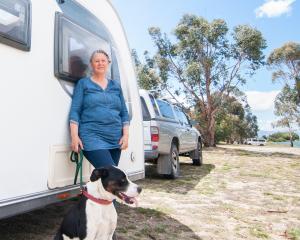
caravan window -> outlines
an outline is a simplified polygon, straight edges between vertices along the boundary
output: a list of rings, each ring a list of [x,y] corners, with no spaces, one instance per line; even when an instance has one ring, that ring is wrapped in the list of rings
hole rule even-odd
[[[99,36],[89,31],[75,23],[60,13],[57,13],[56,18],[56,61],[55,72],[58,78],[74,82],[78,81],[77,80],[90,74],[91,69],[90,68],[89,62],[92,52],[98,49],[102,49],[106,51],[112,60],[111,53],[111,49],[110,44]],[[110,68],[107,78],[111,79],[111,70]]]
[[[0,0],[0,42],[14,47],[22,50],[29,51],[30,49],[30,31],[31,5],[29,0]]]

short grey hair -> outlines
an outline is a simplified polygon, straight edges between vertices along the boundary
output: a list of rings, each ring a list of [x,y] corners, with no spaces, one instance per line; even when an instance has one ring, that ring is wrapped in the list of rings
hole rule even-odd
[[[111,61],[109,55],[104,50],[100,49],[96,50],[92,53],[92,54],[90,58],[90,62],[92,62],[93,59],[96,54],[101,54],[105,55],[109,63],[111,63]]]

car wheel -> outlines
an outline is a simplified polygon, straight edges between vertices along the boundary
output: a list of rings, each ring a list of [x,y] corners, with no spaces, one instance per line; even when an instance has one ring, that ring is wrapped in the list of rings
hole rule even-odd
[[[197,144],[197,148],[198,149],[194,150],[198,152],[198,154],[193,154],[194,156],[198,156],[197,158],[193,158],[192,161],[193,161],[193,165],[197,166],[201,166],[203,163],[202,148],[201,140],[200,142],[199,140]]]
[[[174,179],[178,178],[180,173],[179,152],[178,154],[178,150],[177,147],[174,143],[173,145],[172,143],[169,156],[169,160],[171,164],[170,163],[171,170],[171,172],[168,176],[167,174],[167,178]]]

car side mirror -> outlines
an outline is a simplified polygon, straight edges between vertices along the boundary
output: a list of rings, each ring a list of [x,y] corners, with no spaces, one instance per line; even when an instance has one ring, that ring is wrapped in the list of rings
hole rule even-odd
[[[190,120],[190,125],[193,126],[197,126],[199,123],[198,122],[194,120]]]

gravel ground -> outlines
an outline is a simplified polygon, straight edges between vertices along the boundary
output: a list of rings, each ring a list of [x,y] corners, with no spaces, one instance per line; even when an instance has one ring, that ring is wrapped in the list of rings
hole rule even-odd
[[[219,145],[223,148],[232,149],[236,149],[249,151],[253,152],[272,153],[283,153],[295,155],[300,155],[300,148],[298,147],[293,147],[293,148],[282,145],[269,144],[265,146],[261,146],[243,145]]]
[[[233,145],[204,150],[204,164],[200,167],[192,166],[189,159],[182,157],[181,176],[178,180],[167,180],[155,174],[155,165],[146,165],[147,178],[137,182],[143,187],[139,208],[133,208],[122,205],[118,207],[119,221],[117,231],[120,240],[170,240],[197,239],[202,240],[219,239],[272,239],[276,240],[291,239],[300,239],[300,156],[286,148],[278,148],[262,147],[240,146]],[[50,206],[36,211],[0,221],[0,240],[28,240],[51,240],[53,236],[67,210],[77,201],[72,200]]]

